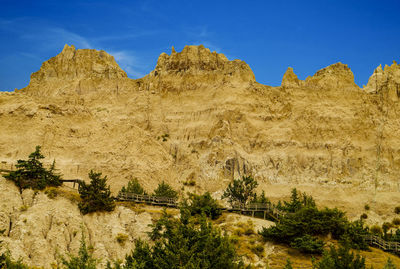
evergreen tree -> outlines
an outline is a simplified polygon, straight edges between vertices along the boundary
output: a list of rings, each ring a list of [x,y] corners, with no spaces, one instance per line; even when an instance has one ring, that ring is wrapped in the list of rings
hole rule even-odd
[[[151,246],[147,243],[140,240],[135,242],[135,247],[132,253],[127,256],[123,264],[118,268],[131,269],[161,269],[182,268],[227,269],[244,268],[243,262],[237,255],[233,244],[227,235],[221,235],[221,231],[213,227],[211,223],[204,218],[200,218],[200,225],[187,214],[183,213],[180,219],[176,219],[164,213],[163,217],[154,225],[151,234],[151,238],[155,241]]]
[[[182,213],[182,211],[187,211],[191,216],[200,215],[204,215],[212,219],[216,219],[223,213],[217,201],[211,197],[210,193],[206,191],[206,193],[202,195],[198,195],[189,193],[189,199],[185,199],[182,203],[180,208]]]
[[[331,245],[329,251],[325,251],[322,258],[319,262],[313,262],[313,269],[366,269],[365,262],[365,258],[358,254],[354,256],[354,253],[350,251],[350,246],[341,246],[337,249]]]
[[[16,165],[17,171],[12,171],[4,176],[5,178],[14,182],[18,186],[21,191],[24,189],[29,188],[40,190],[44,189],[47,186],[59,186],[62,184],[61,179],[61,175],[55,174],[55,160],[49,170],[44,167],[41,161],[44,157],[40,151],[41,147],[37,145],[34,152],[30,154],[28,160],[18,160]]]
[[[84,214],[97,211],[111,211],[114,209],[115,205],[113,198],[111,195],[110,187],[106,185],[107,180],[107,176],[101,177],[102,173],[96,173],[91,170],[89,174],[89,178],[91,179],[90,185],[83,182],[79,185],[79,193],[82,201],[78,204],[80,211]]]
[[[250,199],[254,197],[254,191],[255,189],[258,185],[257,181],[250,176],[243,176],[241,179],[237,179],[230,183],[222,196],[222,200],[224,198],[228,198],[228,202],[233,206],[237,203],[241,205],[245,205]]]
[[[128,183],[127,187],[122,187],[121,192],[126,193],[132,193],[141,195],[145,195],[147,194],[144,190],[143,188],[139,182],[137,178],[132,178]]]
[[[161,197],[173,198],[177,198],[178,193],[168,184],[163,181],[162,181],[154,191],[154,196]]]
[[[286,260],[286,264],[284,268],[285,269],[293,269],[291,260],[289,258]]]

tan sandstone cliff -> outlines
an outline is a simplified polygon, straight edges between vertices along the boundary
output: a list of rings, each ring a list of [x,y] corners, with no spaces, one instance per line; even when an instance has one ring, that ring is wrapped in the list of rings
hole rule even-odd
[[[396,64],[376,71],[365,88],[361,89],[355,84],[353,74],[347,65],[339,63],[326,67],[305,80],[299,80],[291,68],[284,74],[281,87],[271,87],[257,83],[250,67],[241,60],[229,61],[224,55],[212,52],[202,46],[187,46],[180,52],[172,50],[171,54],[161,54],[154,70],[143,78],[135,80],[127,78],[126,74],[106,52],[93,50],[77,50],[72,46],[66,46],[61,53],[43,64],[39,71],[32,75],[30,85],[13,93],[0,93],[0,168],[9,168],[19,159],[25,158],[37,145],[41,145],[48,164],[56,159],[56,165],[65,178],[80,178],[87,180],[88,170],[94,169],[108,175],[112,190],[116,193],[131,177],[137,177],[147,191],[152,191],[161,180],[165,180],[181,192],[191,191],[200,192],[209,190],[218,198],[231,179],[250,173],[260,182],[259,190],[264,189],[269,197],[276,199],[287,195],[291,187],[297,187],[314,195],[319,204],[340,207],[348,211],[351,218],[358,218],[365,203],[371,203],[370,222],[391,220],[394,205],[399,203],[400,151],[400,125],[398,91],[400,66]],[[71,237],[71,231],[83,223],[86,230],[91,229],[108,234],[95,245],[107,251],[109,257],[116,257],[106,248],[113,247],[120,250],[116,244],[108,245],[119,229],[130,236],[130,240],[137,236],[134,224],[119,221],[120,214],[128,214],[130,219],[137,219],[121,207],[106,220],[104,216],[82,217],[67,202],[57,200],[44,215],[38,216],[42,205],[49,202],[47,197],[39,194],[28,211],[18,213],[17,227],[10,235],[9,244],[13,244],[28,231],[22,225],[25,217],[28,224],[35,218],[48,225],[50,219],[57,220],[57,215],[68,215],[74,224],[60,224],[53,229],[64,231],[66,243]],[[34,254],[42,248],[50,250],[43,255],[54,256],[55,246],[50,239],[36,245],[29,240],[21,239],[24,246]],[[13,208],[3,207],[1,212],[4,228],[13,216],[13,212],[26,202],[16,194],[12,199]],[[197,183],[192,187],[182,186],[186,180],[193,180]],[[53,233],[47,229],[34,233]],[[106,223],[104,227],[97,226],[102,220]]]

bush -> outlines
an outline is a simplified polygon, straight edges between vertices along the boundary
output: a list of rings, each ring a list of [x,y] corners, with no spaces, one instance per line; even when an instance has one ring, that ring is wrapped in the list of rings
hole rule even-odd
[[[354,255],[350,250],[349,246],[341,246],[337,249],[331,245],[329,251],[324,251],[322,258],[319,262],[313,262],[313,268],[318,269],[364,269],[366,268],[365,263],[365,259],[358,254]]]
[[[305,207],[295,213],[286,215],[274,226],[267,228],[264,227],[260,233],[266,240],[272,240],[277,242],[290,244],[294,239],[306,235],[316,236],[317,235],[326,235],[330,233],[337,239],[345,232],[347,221],[343,212],[337,209],[330,209],[326,208],[322,210],[312,207]]]
[[[359,218],[364,220],[368,218],[368,215],[365,213],[364,213],[360,216],[361,217]]]
[[[62,184],[61,179],[61,175],[55,174],[55,161],[49,169],[44,168],[41,159],[45,159],[44,158],[40,151],[41,147],[36,145],[36,150],[30,154],[28,160],[18,160],[16,166],[17,170],[4,175],[4,178],[13,181],[19,188],[21,192],[24,189],[31,188],[35,190],[41,190],[48,186],[59,186]]]
[[[78,254],[78,256],[69,255],[69,260],[68,260],[63,257],[61,257],[62,264],[64,265],[66,269],[96,269],[96,259],[94,259],[86,246],[85,238],[83,233],[82,231],[82,236],[81,243]]]
[[[366,211],[370,210],[370,207],[367,203],[366,205],[365,203],[364,208]]]
[[[254,191],[255,189],[258,185],[257,181],[250,176],[243,176],[242,179],[237,179],[230,183],[222,196],[222,199],[227,198],[229,202],[232,206],[236,203],[242,204],[246,204],[249,200],[250,198],[254,197]]]
[[[147,194],[142,187],[137,178],[132,178],[128,183],[127,187],[123,186],[120,192],[127,193],[132,193],[141,195],[145,195]]]
[[[305,236],[295,238],[290,244],[290,246],[304,253],[315,254],[321,254],[323,251],[323,247],[325,243],[321,240],[312,236],[306,234]]]
[[[116,238],[117,242],[122,245],[126,244],[125,243],[128,239],[128,235],[120,233],[116,236]]]
[[[21,260],[15,261],[13,260],[9,251],[0,255],[0,268],[11,269],[29,269],[29,267],[27,265],[23,264]]]
[[[400,218],[395,218],[392,220],[392,224],[396,226],[399,226],[400,224]]]
[[[400,214],[400,206],[396,206],[398,207],[395,207],[394,211],[396,214]]]
[[[151,237],[155,242],[151,246],[147,243],[140,240],[135,241],[135,247],[132,253],[126,257],[121,268],[144,268],[148,269],[159,268],[239,268],[244,268],[243,263],[236,253],[234,246],[229,237],[221,234],[220,230],[213,227],[205,218],[201,218],[200,224],[196,225],[188,214],[183,214],[180,219],[175,219],[165,213],[163,217],[154,225],[151,233]]]
[[[381,227],[377,225],[372,225],[374,226],[370,227],[370,232],[375,235],[381,236],[382,234],[382,229]]]
[[[107,177],[101,177],[102,173],[96,173],[90,170],[89,177],[92,181],[88,185],[84,182],[80,183],[78,191],[82,200],[78,205],[79,208],[82,213],[85,214],[97,211],[112,211],[115,207],[114,199],[111,195],[110,187],[106,185]]]
[[[154,196],[161,197],[173,198],[177,198],[178,193],[168,184],[163,181],[162,181],[154,191]]]
[[[220,215],[221,217],[222,212],[221,208],[216,200],[212,198],[209,192],[206,192],[206,193],[202,195],[198,195],[189,193],[189,197],[187,201],[186,198],[181,205],[181,211],[186,209],[191,216],[200,215],[204,215],[212,219],[217,219]]]

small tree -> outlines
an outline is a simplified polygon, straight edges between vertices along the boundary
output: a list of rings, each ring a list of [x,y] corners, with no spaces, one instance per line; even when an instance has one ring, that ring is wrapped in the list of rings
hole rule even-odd
[[[150,236],[154,243],[152,244],[139,240],[135,241],[135,247],[131,254],[126,256],[125,261],[119,268],[151,269],[166,268],[186,268],[225,269],[245,268],[241,259],[237,254],[233,242],[228,235],[222,234],[220,230],[216,228],[205,218],[201,218],[194,221],[189,215],[183,213],[179,219],[174,218],[165,213],[163,216],[154,226]]]
[[[177,198],[178,193],[168,184],[163,181],[162,181],[154,191],[154,196],[161,197],[173,198]]]
[[[127,193],[132,193],[142,195],[142,194],[146,195],[146,193],[143,188],[139,182],[137,178],[132,178],[128,183],[127,187],[123,186],[120,192]]]
[[[96,261],[89,252],[86,246],[85,238],[83,233],[82,231],[82,236],[81,243],[78,254],[78,256],[69,255],[69,260],[67,260],[63,257],[61,257],[62,264],[63,264],[66,269],[96,269]]]
[[[188,211],[191,216],[199,215],[203,215],[203,214],[212,219],[217,219],[222,213],[222,211],[217,201],[211,197],[210,193],[206,191],[206,193],[202,195],[198,195],[189,193],[189,199],[187,200],[185,199],[181,205],[181,211]]]
[[[79,185],[79,191],[82,201],[78,204],[80,211],[84,214],[97,211],[111,211],[114,209],[115,205],[113,198],[111,195],[110,187],[106,185],[107,180],[107,176],[101,177],[102,173],[96,173],[90,170],[89,177],[91,180],[90,185],[83,182]]]
[[[349,250],[351,249],[347,246],[340,246],[337,250],[334,246],[330,246],[330,250],[324,252],[322,259],[318,262],[313,264],[313,269],[350,269],[348,268],[355,269],[366,269],[365,262],[365,258],[364,258],[358,254],[356,255]]]
[[[245,204],[253,197],[254,197],[254,191],[255,189],[258,185],[257,181],[250,176],[243,176],[242,179],[237,179],[230,183],[222,196],[222,199],[227,198],[229,202],[232,206],[236,203]]]
[[[55,174],[55,160],[49,170],[44,167],[41,161],[44,157],[40,151],[41,147],[37,145],[34,152],[30,154],[28,160],[18,160],[16,166],[17,170],[9,173],[4,176],[5,178],[14,182],[18,186],[21,191],[24,189],[29,188],[40,190],[44,189],[47,186],[59,186],[62,184],[61,179],[61,175]]]

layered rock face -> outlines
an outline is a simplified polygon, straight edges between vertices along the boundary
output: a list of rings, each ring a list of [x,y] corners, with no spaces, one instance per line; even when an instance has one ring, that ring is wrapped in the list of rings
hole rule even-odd
[[[381,64],[376,68],[373,74],[370,78],[367,85],[364,88],[365,91],[371,93],[382,93],[386,99],[393,101],[398,101],[400,94],[400,66],[395,62],[390,66],[386,65],[383,70]]]
[[[90,50],[76,50],[72,47],[66,47],[61,54],[47,61],[33,77],[28,87],[13,94],[0,94],[0,116],[3,127],[0,139],[0,157],[6,167],[20,158],[25,158],[38,145],[42,145],[49,164],[54,157],[64,176],[85,178],[91,168],[109,175],[112,190],[117,191],[132,177],[137,176],[149,192],[163,179],[179,188],[187,179],[195,179],[197,190],[221,191],[232,178],[251,173],[260,181],[260,188],[277,183],[353,184],[368,189],[397,189],[397,180],[400,167],[398,102],[385,103],[385,113],[382,112],[382,101],[379,95],[362,90],[355,85],[353,73],[346,65],[339,63],[326,67],[304,81],[298,79],[291,68],[284,75],[281,87],[271,87],[255,82],[254,75],[246,63],[238,60],[230,61],[221,54],[213,53],[202,46],[187,46],[180,52],[172,51],[171,55],[161,54],[154,71],[142,79],[130,80],[111,57],[102,52]],[[396,82],[398,65],[385,69],[385,76]]]

